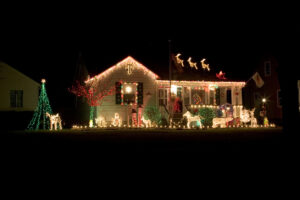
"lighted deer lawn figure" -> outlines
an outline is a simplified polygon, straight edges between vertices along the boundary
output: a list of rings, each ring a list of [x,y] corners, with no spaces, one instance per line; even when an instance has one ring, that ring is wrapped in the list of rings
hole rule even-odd
[[[182,116],[187,118],[187,127],[190,128],[190,123],[195,121],[200,123],[200,128],[202,128],[201,119],[201,117],[199,116],[192,116],[192,114],[188,111],[184,114],[182,114],[184,115]]]
[[[46,116],[49,117],[50,121],[50,130],[53,130],[53,126],[55,131],[56,129],[57,131],[57,124],[59,124],[59,128],[61,131],[62,127],[61,121],[62,121],[58,113],[56,115],[52,115],[47,112],[46,111]]]
[[[147,127],[145,128],[151,127],[151,120],[150,119],[146,120],[144,117],[144,115],[141,119],[145,125]]]

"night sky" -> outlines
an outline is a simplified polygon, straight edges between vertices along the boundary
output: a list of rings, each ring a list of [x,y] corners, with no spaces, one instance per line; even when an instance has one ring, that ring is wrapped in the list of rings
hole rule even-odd
[[[284,46],[291,35],[297,35],[297,27],[283,23],[275,10],[262,8],[258,10],[249,9],[231,10],[224,10],[213,7],[209,10],[191,5],[173,6],[142,5],[138,8],[134,8],[129,5],[116,7],[112,5],[108,7],[86,8],[78,4],[76,9],[49,6],[48,9],[26,10],[18,9],[9,14],[5,13],[5,19],[1,31],[0,59],[38,82],[43,78],[47,79],[47,89],[49,98],[54,111],[69,106],[69,101],[72,97],[67,88],[71,87],[75,72],[79,52],[81,52],[90,76],[97,74],[126,57],[130,55],[155,72],[168,72],[168,39],[172,40],[172,51],[176,53],[180,52],[185,60],[190,56],[198,61],[202,58],[206,58],[211,67],[222,70],[227,73],[227,76],[244,80],[249,79],[261,57],[266,54],[281,55]]]

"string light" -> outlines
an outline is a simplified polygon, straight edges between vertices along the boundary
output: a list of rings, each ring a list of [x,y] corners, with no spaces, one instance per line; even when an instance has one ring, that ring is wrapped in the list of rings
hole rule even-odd
[[[196,68],[194,69],[198,70],[197,63],[196,62],[192,62],[191,59],[192,59],[190,56],[188,60],[187,60],[191,68]]]
[[[176,62],[179,64],[183,67],[184,67],[184,61],[178,57],[182,56],[181,55],[179,52],[175,57],[176,57]]]
[[[210,71],[210,69],[209,64],[205,64],[205,60],[207,59],[203,58],[201,61],[202,69],[206,70],[205,69],[208,71]]]
[[[38,130],[40,127],[40,121],[42,117],[43,121],[43,128],[44,130],[49,129],[50,122],[49,118],[46,118],[46,113],[52,114],[52,111],[47,94],[45,86],[46,80],[44,79],[41,80],[42,85],[41,87],[39,99],[38,104],[34,112],[34,113],[33,117],[28,126],[27,129],[32,130]]]

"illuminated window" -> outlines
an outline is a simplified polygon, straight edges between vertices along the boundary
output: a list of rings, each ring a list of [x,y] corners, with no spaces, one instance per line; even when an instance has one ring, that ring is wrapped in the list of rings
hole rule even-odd
[[[264,64],[264,70],[265,76],[271,76],[271,62],[269,61],[265,61]]]
[[[23,107],[23,90],[11,90],[10,93],[10,106],[13,108],[19,107]]]
[[[168,94],[166,93],[168,93],[167,89],[159,89],[159,106],[164,106],[165,105],[166,107],[167,103],[167,98]]]
[[[205,103],[205,90],[203,89],[192,89],[191,93],[192,103],[192,104],[197,105],[204,105]]]
[[[124,91],[123,96],[123,103],[128,104],[135,103],[136,101],[136,85],[132,83],[125,83],[123,87]]]

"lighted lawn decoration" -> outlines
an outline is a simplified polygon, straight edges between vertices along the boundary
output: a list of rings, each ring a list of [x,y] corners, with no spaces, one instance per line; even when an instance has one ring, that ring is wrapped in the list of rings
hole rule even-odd
[[[119,113],[115,113],[114,119],[113,117],[112,120],[112,125],[116,127],[121,127],[122,123],[122,119],[120,118]]]
[[[95,121],[98,127],[106,127],[107,126],[107,122],[105,121],[104,117],[100,116],[96,118]]]
[[[50,120],[50,130],[58,130],[57,124],[58,126],[59,124],[59,130],[62,130],[62,125],[61,121],[62,121],[58,113],[54,115],[54,114],[52,115],[47,112],[46,111],[46,115]]]
[[[86,85],[82,85],[77,81],[75,87],[74,84],[70,90],[69,88],[69,91],[79,97],[81,97],[85,98],[87,102],[90,107],[90,112],[89,127],[93,127],[94,125],[93,120],[94,122],[94,114],[95,108],[96,106],[100,106],[103,102],[104,97],[108,96],[113,95],[115,90],[115,86],[111,86],[110,88],[106,89],[98,90],[96,89],[92,86]],[[105,88],[107,87],[103,87],[101,88]]]
[[[33,117],[28,126],[27,129],[32,130],[38,130],[40,127],[41,119],[42,121],[42,126],[43,130],[49,129],[49,120],[50,119],[46,118],[46,113],[48,113],[52,114],[52,110],[49,101],[46,91],[45,84],[46,80],[42,78],[41,83],[42,83],[39,97],[38,104],[34,112]]]
[[[145,124],[146,128],[152,127],[151,126],[151,120],[150,119],[146,120],[144,117],[144,115],[141,119],[144,124]]]
[[[197,122],[198,125],[199,123],[199,127],[202,128],[201,119],[201,117],[197,115],[195,116],[192,115],[192,112],[191,114],[188,110],[184,115],[183,113],[183,117],[186,117],[187,119],[187,128],[191,128],[191,123],[193,122]]]
[[[244,125],[249,122],[251,121],[250,115],[249,112],[250,114],[249,110],[245,109],[242,109],[241,113],[240,117],[241,115],[241,121],[243,124]]]
[[[257,120],[254,115],[255,109],[254,107],[250,112],[250,115],[251,127],[257,127]]]

